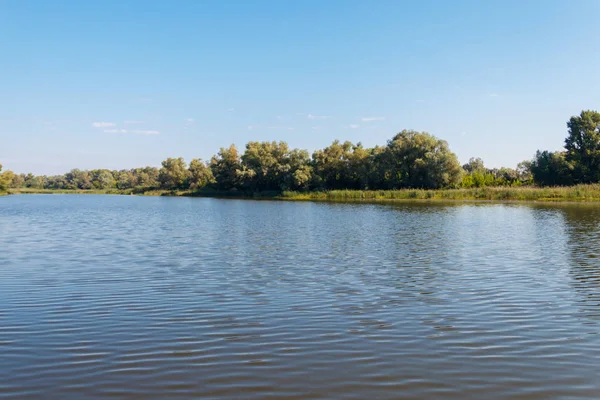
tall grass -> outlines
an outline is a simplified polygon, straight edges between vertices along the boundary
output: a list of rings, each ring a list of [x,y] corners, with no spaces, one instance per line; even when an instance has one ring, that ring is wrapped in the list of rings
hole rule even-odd
[[[280,198],[288,200],[323,200],[338,201],[409,200],[498,200],[529,201],[600,201],[600,184],[592,184],[567,187],[488,187],[483,188],[427,190],[415,189],[366,191],[354,190],[337,190],[322,192],[308,192],[304,193],[287,191],[282,193]]]
[[[226,197],[233,198],[275,199],[288,200],[350,201],[384,201],[407,200],[465,200],[528,201],[575,201],[579,202],[592,201],[600,201],[600,184],[590,184],[567,187],[535,187],[531,186],[511,187],[496,187],[430,190],[413,189],[365,191],[357,190],[340,190],[309,192],[294,192],[290,191],[274,192],[249,193],[238,191],[217,191],[207,188],[196,191],[179,190],[144,189],[138,188],[122,190],[115,189],[105,190],[61,190],[24,188],[26,189],[10,189],[9,194],[104,194],[127,195],[162,196]]]

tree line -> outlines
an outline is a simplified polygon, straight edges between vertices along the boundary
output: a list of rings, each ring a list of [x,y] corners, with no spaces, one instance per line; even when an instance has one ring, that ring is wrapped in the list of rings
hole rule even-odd
[[[207,187],[221,191],[257,192],[290,190],[295,191],[348,189],[361,190],[382,190],[408,188],[428,189],[497,186],[542,185],[569,185],[581,183],[595,183],[600,181],[600,112],[583,110],[580,115],[572,117],[567,124],[568,130],[564,152],[537,151],[533,159],[519,163],[516,168],[488,169],[480,158],[471,158],[468,163],[461,166],[455,154],[450,150],[447,142],[425,132],[405,130],[397,134],[384,145],[367,148],[360,143],[334,141],[331,145],[310,154],[305,150],[290,148],[286,142],[248,142],[242,154],[234,145],[222,149],[207,162],[197,158],[187,164],[183,158],[169,158],[162,162],[162,168],[146,167],[119,171],[106,169],[84,170],[74,169],[64,175],[38,176],[31,174],[15,174],[9,171],[0,174],[0,188],[79,189],[195,190]]]

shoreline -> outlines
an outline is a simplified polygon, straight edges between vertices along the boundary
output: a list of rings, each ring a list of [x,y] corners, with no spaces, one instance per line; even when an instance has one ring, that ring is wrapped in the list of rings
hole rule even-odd
[[[600,203],[600,184],[591,184],[566,187],[490,187],[466,189],[441,189],[433,190],[411,189],[370,191],[366,190],[341,190],[306,192],[264,192],[250,193],[231,191],[219,191],[204,189],[198,191],[153,189],[153,190],[130,189],[124,190],[115,189],[103,190],[75,190],[35,189],[31,188],[19,189],[10,189],[6,194],[12,195],[27,194],[88,194],[187,197],[198,197],[265,200],[294,201],[353,202],[359,203],[404,202],[410,201],[425,202],[450,201],[455,202],[526,202],[549,203]]]

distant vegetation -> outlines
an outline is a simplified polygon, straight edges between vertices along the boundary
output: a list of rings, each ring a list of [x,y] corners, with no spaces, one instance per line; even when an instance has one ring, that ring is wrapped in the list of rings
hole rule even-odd
[[[533,159],[519,163],[516,168],[488,169],[480,158],[471,158],[467,164],[461,166],[446,142],[427,133],[405,130],[397,134],[384,145],[366,148],[360,143],[334,141],[331,145],[310,155],[306,150],[292,149],[284,142],[249,142],[241,154],[234,145],[222,149],[207,162],[195,158],[188,164],[181,158],[169,158],[162,162],[162,168],[147,167],[116,171],[98,169],[90,171],[75,169],[63,175],[51,176],[36,176],[32,174],[14,174],[10,170],[0,174],[0,193],[13,189],[26,191],[68,190],[139,193],[155,191],[191,192],[198,191],[230,192],[243,194],[274,193],[290,198],[353,197],[357,198],[376,197],[383,191],[395,191],[382,197],[399,196],[403,198],[494,198],[507,196],[508,190],[478,190],[482,188],[532,186],[565,186],[600,183],[600,112],[583,110],[580,115],[571,117],[567,124],[568,132],[563,152],[538,151]],[[531,197],[551,195],[552,191],[532,195],[522,188],[520,194],[512,191],[510,196]],[[448,189],[435,194],[425,194],[427,189]],[[451,189],[473,189],[460,195]],[[586,189],[589,195],[598,191],[597,187]],[[584,190],[580,185],[572,197]]]

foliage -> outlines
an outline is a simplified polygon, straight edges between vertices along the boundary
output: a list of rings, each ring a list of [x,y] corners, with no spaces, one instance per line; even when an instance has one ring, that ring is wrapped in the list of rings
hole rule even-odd
[[[600,181],[600,113],[594,111],[588,110],[581,112],[579,116],[575,116],[571,117],[567,124],[568,130],[568,136],[565,141],[565,147],[566,151],[565,160],[574,168],[572,169],[573,181],[579,183],[587,183]]]
[[[238,177],[241,188],[253,191],[265,191],[291,189],[300,189],[310,181],[311,170],[307,168],[309,160],[308,152],[304,150],[290,149],[286,142],[249,142],[246,146],[246,150],[241,159],[241,167],[238,171]]]
[[[383,146],[365,147],[360,143],[335,140],[327,147],[314,151],[311,156],[306,150],[291,148],[284,142],[252,141],[246,144],[242,155],[234,145],[222,149],[207,163],[194,158],[188,166],[183,158],[169,158],[162,162],[162,168],[147,167],[114,171],[99,169],[88,171],[74,169],[63,175],[45,176],[7,172],[0,174],[0,190],[15,189],[44,190],[73,190],[133,193],[193,192],[202,195],[210,192],[222,195],[260,196],[267,193],[296,192],[332,192],[354,190],[362,194],[387,190],[393,193],[400,189],[410,189],[410,196],[438,196],[438,194],[423,194],[418,190],[459,188],[471,190],[473,194],[488,196],[488,187],[507,187],[496,196],[514,196],[507,188],[535,185],[544,186],[559,186],[600,182],[600,113],[588,110],[570,118],[567,124],[568,135],[565,141],[565,151],[537,151],[533,159],[520,162],[516,168],[487,168],[481,158],[472,158],[462,167],[446,142],[424,132],[404,130],[397,134]]]
[[[531,164],[531,172],[536,183],[541,186],[559,186],[572,185],[574,181],[573,176],[573,166],[566,158],[564,152],[537,151],[536,155]]]
[[[212,172],[208,165],[200,159],[194,159],[190,162],[189,171],[189,187],[192,189],[199,189],[204,187],[210,184],[215,182]]]
[[[188,180],[190,173],[183,158],[179,157],[180,158],[169,158],[162,162],[162,167],[159,172],[158,179],[161,189],[181,189],[185,188],[186,183]]]
[[[0,192],[6,192],[9,187],[14,177],[14,173],[11,171],[6,171],[2,173],[2,166],[0,163]]]
[[[241,169],[241,163],[236,146],[232,144],[229,148],[221,148],[218,153],[218,154],[212,157],[210,163],[210,168],[216,182],[215,184],[218,189],[223,190],[229,190],[237,187],[239,181],[238,176]]]
[[[382,186],[389,189],[400,188],[412,188],[435,189],[443,187],[452,187],[458,185],[461,179],[462,169],[455,154],[450,151],[447,142],[438,139],[428,133],[404,130],[393,137],[388,143],[384,152],[378,157],[383,167],[381,180]]]
[[[312,163],[314,170],[314,180],[313,185],[318,188],[339,189],[363,189],[368,188],[372,171],[371,167],[373,162],[372,151],[368,149],[364,149],[361,143],[355,145],[348,141],[342,143],[336,139],[331,145],[321,150],[315,151],[312,156]]]

